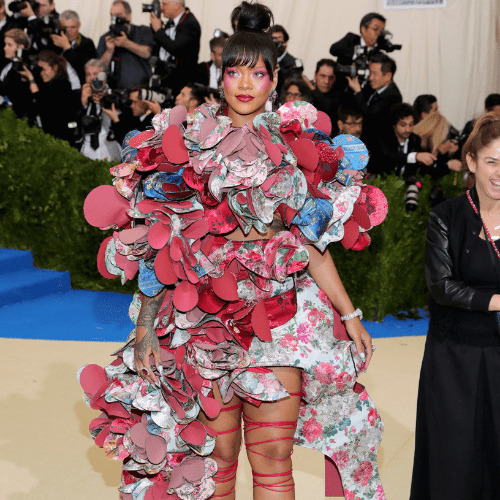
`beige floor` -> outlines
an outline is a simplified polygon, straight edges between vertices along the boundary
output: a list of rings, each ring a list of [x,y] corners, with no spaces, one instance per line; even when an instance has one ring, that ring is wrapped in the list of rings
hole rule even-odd
[[[0,500],[57,500],[61,499],[84,500],[116,499],[120,470],[119,464],[106,459],[102,450],[93,445],[87,430],[88,422],[97,414],[83,404],[75,373],[81,365],[89,363],[106,364],[110,359],[107,354],[113,352],[117,345],[109,343],[38,341],[0,339],[0,376],[3,382],[0,387],[0,466],[2,481]],[[391,339],[376,339],[377,350],[368,374],[363,375],[360,381],[366,385],[385,422],[385,433],[379,455],[379,464],[388,500],[402,500],[408,498],[414,439],[414,425],[418,376],[425,338],[421,337],[400,337]],[[298,500],[324,500],[324,459],[319,453],[297,448],[294,454],[294,466]],[[249,469],[242,465],[238,477],[238,500],[252,499]],[[243,456],[240,464],[246,464]]]

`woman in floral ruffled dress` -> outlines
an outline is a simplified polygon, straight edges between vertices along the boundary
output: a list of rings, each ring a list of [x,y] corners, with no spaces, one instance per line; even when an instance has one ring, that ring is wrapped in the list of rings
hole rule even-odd
[[[334,459],[341,473],[346,499],[385,499],[376,462],[383,424],[365,389],[355,382],[358,372],[367,368],[372,354],[371,339],[353,308],[326,247],[331,241],[341,241],[345,247],[360,250],[371,242],[366,231],[383,220],[388,206],[380,190],[361,184],[359,171],[367,164],[365,145],[350,135],[329,139],[331,128],[328,118],[307,103],[288,103],[275,113],[268,109],[277,80],[277,54],[271,38],[265,32],[273,16],[265,6],[243,2],[239,8],[238,32],[229,39],[224,50],[222,70],[225,106],[204,105],[187,115],[183,107],[165,110],[153,119],[153,130],[129,133],[123,152],[123,163],[112,169],[115,186],[99,186],[87,197],[84,208],[87,220],[96,227],[124,229],[103,240],[97,263],[103,276],[130,279],[139,271],[140,293],[135,295],[130,314],[137,326],[114,362],[103,369],[95,365],[84,366],[79,375],[89,405],[104,412],[89,425],[93,437],[111,458],[123,460],[121,499],[235,499],[235,479],[242,432],[253,474],[255,499],[295,499],[291,457],[293,443],[316,449]],[[343,329],[334,303],[352,340],[337,340],[332,333]]]

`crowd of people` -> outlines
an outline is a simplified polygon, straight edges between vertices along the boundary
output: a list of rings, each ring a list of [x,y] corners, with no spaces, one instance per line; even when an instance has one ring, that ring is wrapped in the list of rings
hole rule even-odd
[[[157,3],[150,14],[150,26],[137,26],[131,23],[132,12],[128,1],[114,0],[110,8],[111,24],[108,32],[101,36],[96,47],[91,39],[80,33],[80,20],[77,12],[70,10],[58,14],[54,0],[35,0],[12,2],[8,15],[4,0],[0,0],[0,43],[5,47],[0,59],[0,93],[3,105],[11,105],[18,116],[38,125],[45,131],[68,141],[91,159],[118,159],[120,146],[126,132],[135,128],[143,130],[150,125],[152,117],[166,107],[182,103],[190,112],[203,102],[220,100],[222,51],[229,35],[217,29],[210,41],[210,61],[198,62],[201,29],[198,21],[182,0],[165,0]],[[394,172],[411,183],[419,166],[436,179],[452,170],[461,170],[460,149],[472,128],[472,119],[460,133],[439,113],[436,97],[429,95],[418,96],[413,105],[403,104],[403,98],[394,80],[397,63],[387,54],[402,47],[392,44],[386,30],[386,19],[378,13],[369,13],[360,20],[360,34],[349,33],[329,47],[332,58],[319,59],[312,80],[304,74],[302,60],[288,53],[289,34],[284,26],[275,24],[268,30],[277,48],[279,68],[276,105],[295,100],[310,102],[318,109],[327,113],[332,122],[332,136],[344,133],[362,138],[370,152],[369,174],[376,175]],[[500,94],[492,94],[486,98],[485,110],[500,113]]]

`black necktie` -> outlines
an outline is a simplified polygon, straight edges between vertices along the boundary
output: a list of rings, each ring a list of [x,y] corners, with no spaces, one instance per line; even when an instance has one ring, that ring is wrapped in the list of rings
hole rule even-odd
[[[171,19],[169,19],[165,26],[165,30],[167,30],[175,26],[175,24],[173,20]]]

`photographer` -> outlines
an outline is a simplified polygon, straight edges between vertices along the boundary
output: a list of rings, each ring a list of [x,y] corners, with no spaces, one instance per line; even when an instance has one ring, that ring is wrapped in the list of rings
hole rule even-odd
[[[397,85],[392,81],[397,68],[395,61],[383,53],[379,53],[372,56],[369,68],[370,72],[368,85],[362,89],[357,77],[347,79],[354,93],[354,98],[358,107],[362,111],[364,120],[362,138],[372,155],[380,155],[380,142],[386,139],[392,132],[392,126],[390,110],[393,105],[402,102],[402,97]]]
[[[203,62],[198,65],[199,71],[198,70],[199,76],[198,81],[203,84],[215,89],[219,88],[221,78],[222,54],[226,38],[219,36],[211,39],[209,43],[210,47],[210,54],[211,60],[207,62]]]
[[[370,173],[375,173],[388,174],[393,173],[407,179],[415,175],[419,164],[428,167],[432,167],[438,158],[433,153],[425,152],[421,146],[421,141],[419,136],[413,132],[415,125],[415,113],[413,107],[406,103],[395,104],[391,109],[392,127],[392,133],[385,138],[381,143],[381,157],[372,162],[374,168],[370,168]],[[426,173],[430,169],[425,169],[422,173]]]
[[[139,92],[145,87],[137,86],[129,90],[129,106],[121,111],[117,109],[116,103],[112,103],[110,107],[103,107],[103,112],[110,117],[112,124],[111,126],[115,137],[118,142],[122,144],[124,138],[127,133],[132,130],[145,130],[151,126],[152,119],[156,114],[151,111],[149,102],[139,98]]]
[[[121,0],[115,0],[112,4],[110,11],[112,22],[109,31],[100,38],[97,49],[97,55],[109,68],[116,81],[116,88],[123,89],[129,89],[133,86],[148,82],[151,73],[151,69],[148,63],[154,44],[151,31],[148,27],[132,25],[131,20],[132,15],[129,3]]]
[[[93,41],[80,33],[80,20],[78,15],[75,11],[67,10],[60,14],[60,33],[51,35],[52,42],[57,47],[62,50],[62,54],[68,62],[75,70],[82,84],[86,81],[85,71],[85,64],[91,59],[96,57],[96,49]]]
[[[0,95],[9,100],[12,105],[14,111],[19,118],[32,117],[32,99],[27,79],[22,77],[19,71],[23,69],[25,63],[21,55],[30,48],[30,41],[28,35],[22,30],[18,28],[14,28],[5,32],[3,53],[7,62],[0,72]]]
[[[302,62],[287,52],[287,47],[289,39],[289,35],[284,27],[280,25],[274,25],[268,30],[277,48],[279,69],[278,74],[278,82],[276,90],[280,95],[284,82],[289,78],[300,77],[303,70]],[[298,66],[296,61],[300,61]]]
[[[369,55],[375,51],[377,44],[377,40],[379,36],[385,28],[386,19],[381,14],[371,12],[365,15],[360,22],[360,32],[361,36],[350,32],[348,33],[340,40],[331,45],[330,50],[330,54],[337,57],[337,63],[343,65],[351,65],[355,59],[361,55]]]
[[[209,96],[209,89],[205,86],[195,83],[187,83],[181,90],[181,91],[176,97],[175,101],[175,105],[183,105],[187,110],[189,112],[193,110],[202,104],[206,102],[206,100]]]
[[[66,71],[66,60],[61,56],[51,51],[45,50],[40,52],[37,58],[37,63],[40,73],[40,77],[36,79],[30,69],[25,66],[19,72],[29,83],[29,88],[35,104],[34,108],[37,114],[37,120],[45,132],[74,144],[76,139],[74,130],[72,126],[75,122],[79,108],[78,104],[75,100]]]
[[[9,8],[13,13],[16,21],[20,23],[19,27],[27,30],[31,43],[31,53],[35,55],[40,51],[45,49],[54,50],[55,48],[51,39],[50,35],[57,31],[59,24],[59,15],[56,10],[54,0],[22,0],[9,3]]]
[[[151,27],[154,33],[154,40],[157,46],[156,51],[162,66],[161,72],[165,75],[164,86],[171,88],[175,96],[187,82],[192,80],[194,75],[196,75],[201,33],[201,28],[196,18],[189,9],[185,7],[185,0],[161,0],[161,12],[168,21],[164,26],[159,16],[151,11],[150,17]]]
[[[312,93],[309,87],[302,78],[290,78],[284,82],[279,98],[279,102],[282,104],[293,101],[303,101],[312,103],[313,98]]]
[[[352,93],[349,89],[351,86],[349,82],[349,77],[352,79],[356,77],[362,89],[368,82],[370,60],[376,55],[383,53],[389,53],[396,50],[400,50],[402,46],[391,42],[392,34],[385,30],[385,18],[377,13],[369,13],[362,18],[360,24],[360,30],[361,36],[349,33],[341,40],[333,44],[330,48],[330,53],[337,57],[337,76],[338,84],[344,95],[343,101],[350,105],[356,103],[352,98]]]
[[[5,33],[9,30],[18,27],[14,21],[11,17],[7,15],[5,3],[5,0],[0,0],[0,50],[0,67],[0,71],[9,61],[5,57],[3,52],[4,42]]]
[[[332,125],[332,136],[337,135],[337,110],[340,104],[340,100],[337,89],[335,85],[336,80],[335,73],[335,62],[331,59],[320,59],[317,63],[314,75],[314,83],[310,82],[303,74],[303,79],[308,85],[312,92],[313,99],[312,103],[317,109],[326,113],[330,118]]]
[[[100,59],[90,59],[85,66],[85,82],[82,87],[81,98],[82,110],[79,122],[81,133],[79,144],[81,153],[91,159],[101,159],[116,160],[120,158],[121,152],[120,144],[111,138],[111,119],[103,110],[101,104],[101,100],[104,96],[109,94],[109,88],[107,82],[107,67]]]

